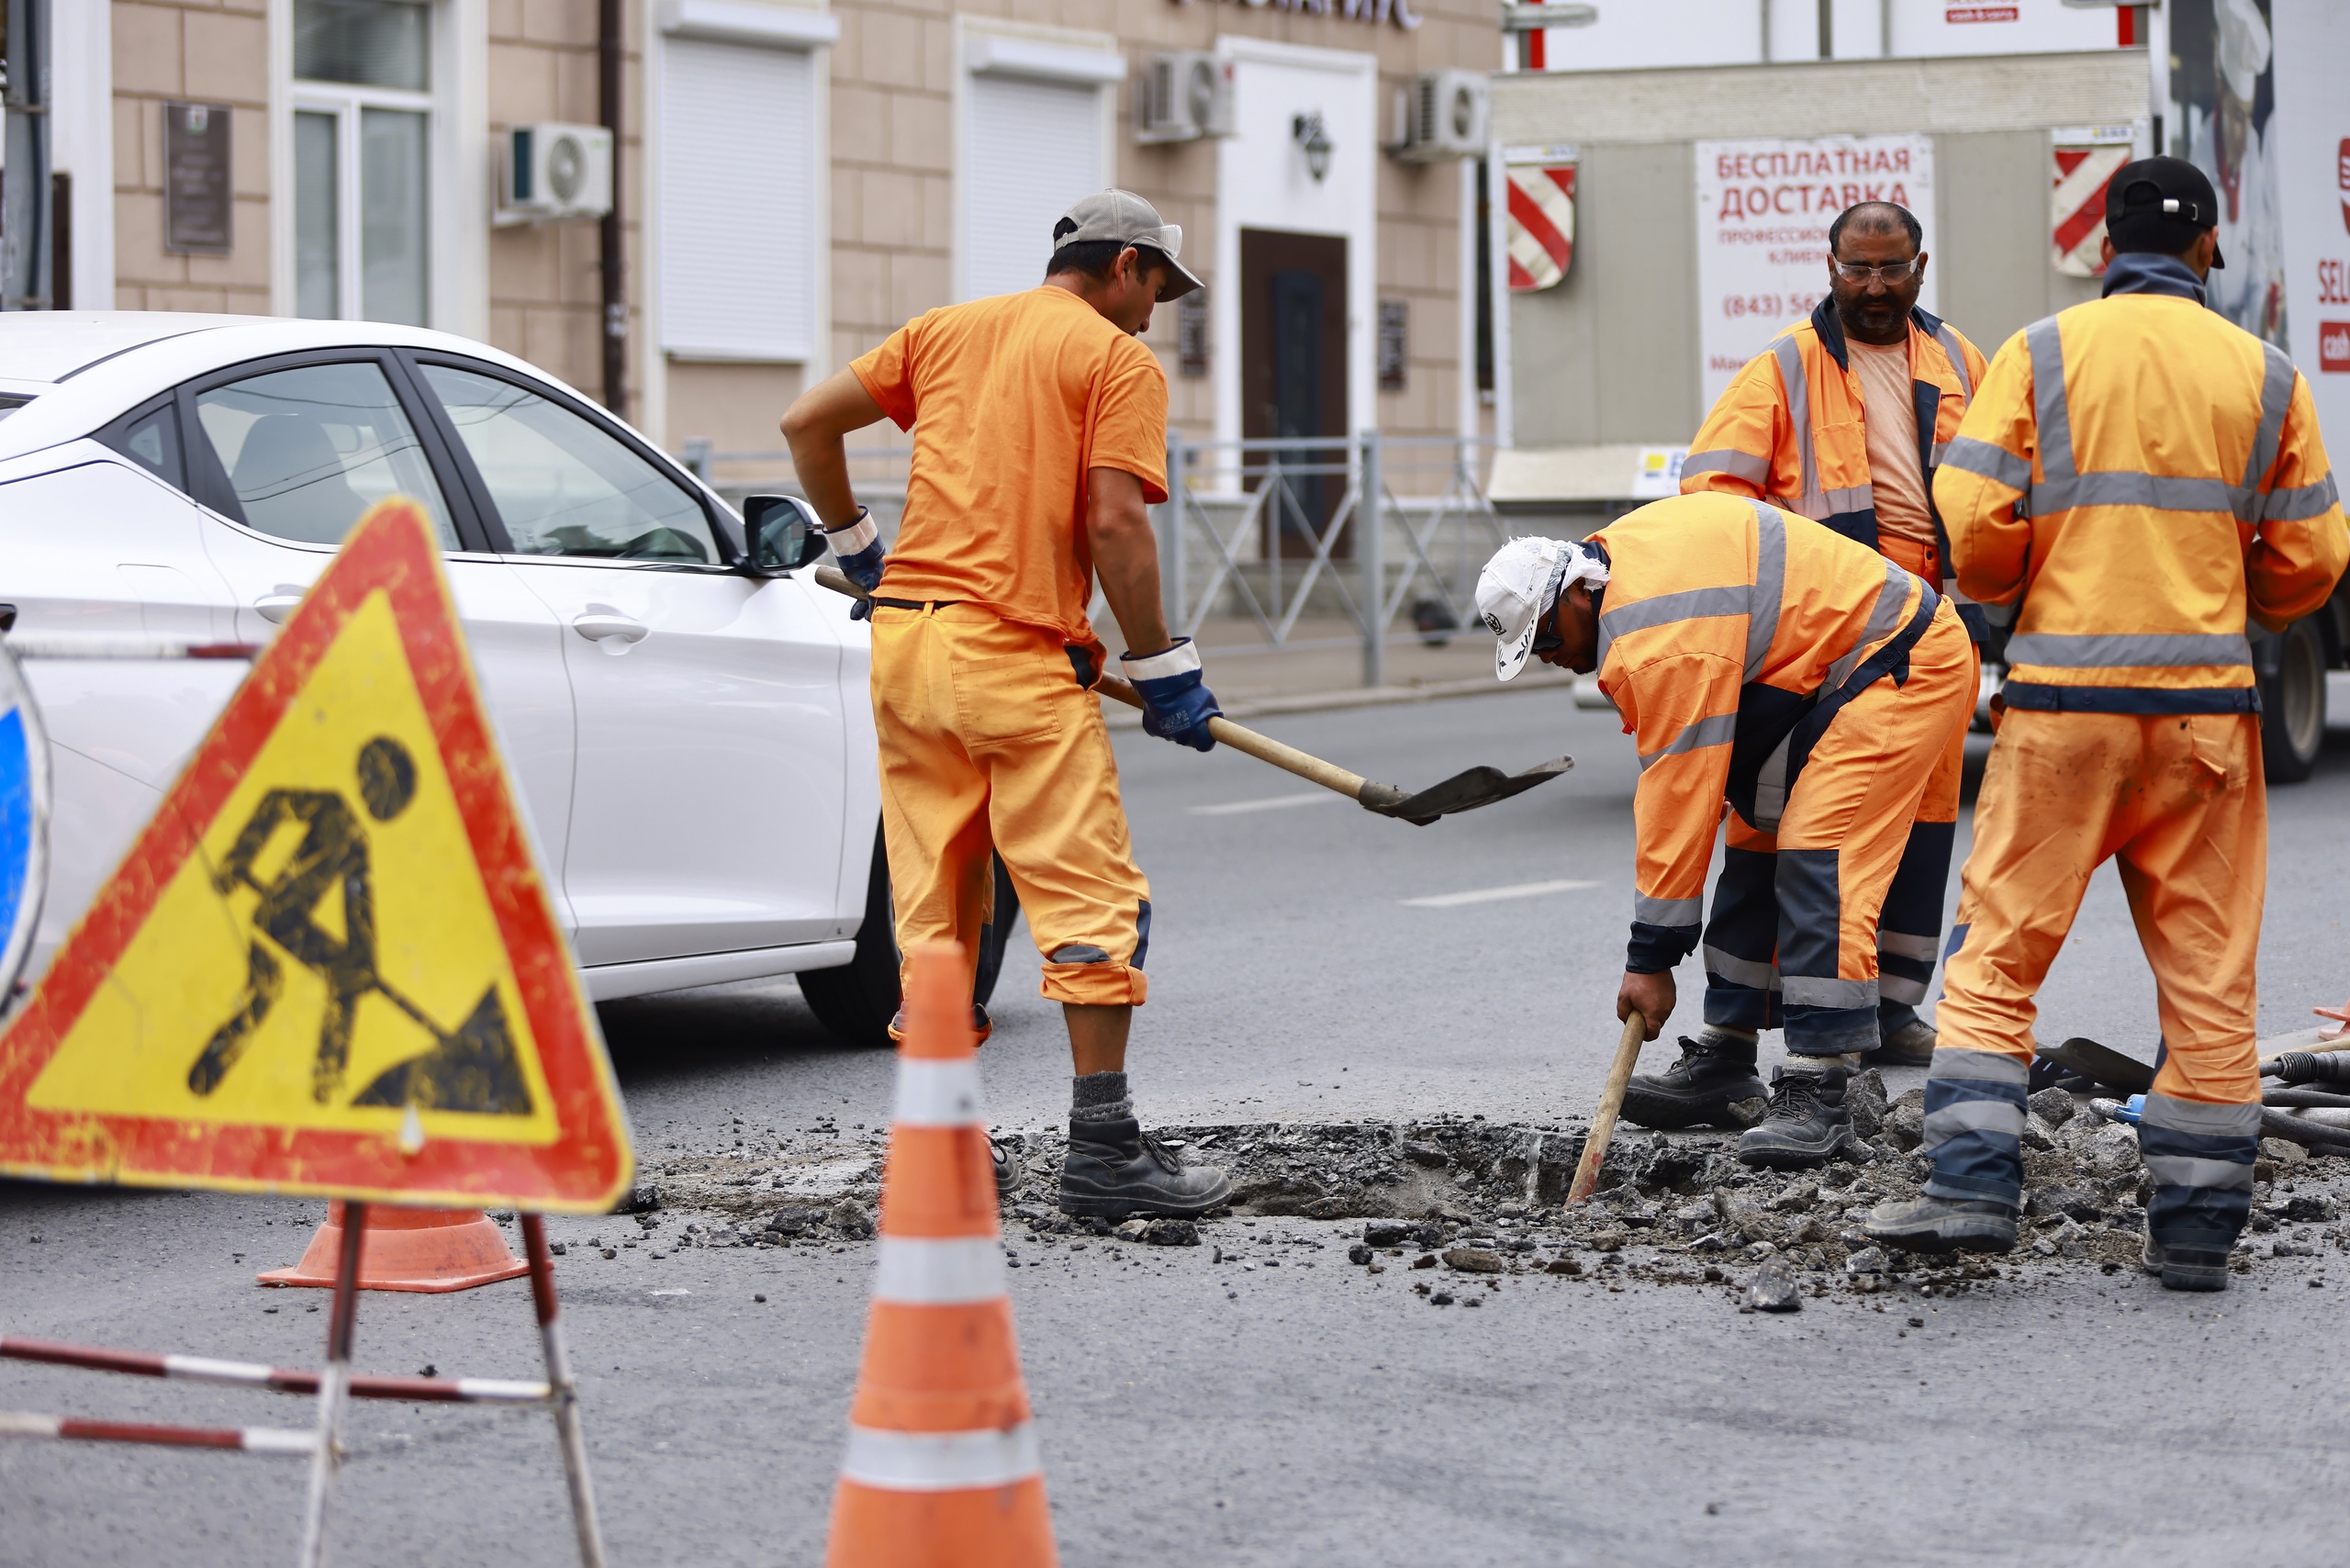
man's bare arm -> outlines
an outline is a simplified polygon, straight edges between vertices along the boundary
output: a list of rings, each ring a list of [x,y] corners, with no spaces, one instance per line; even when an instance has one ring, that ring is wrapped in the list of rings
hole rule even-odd
[[[1139,477],[1122,469],[1096,466],[1088,471],[1087,525],[1093,566],[1108,604],[1128,643],[1126,652],[1140,657],[1164,651],[1171,643],[1162,610],[1157,541]]]
[[[789,409],[780,422],[803,493],[827,529],[844,528],[855,520],[857,508],[848,474],[844,437],[850,431],[871,425],[887,416],[854,372],[845,368],[801,395]]]

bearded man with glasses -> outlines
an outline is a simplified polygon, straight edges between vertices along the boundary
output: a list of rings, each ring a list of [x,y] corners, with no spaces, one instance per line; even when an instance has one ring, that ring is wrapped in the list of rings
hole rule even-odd
[[[1893,203],[1866,202],[1845,210],[1829,229],[1828,297],[1740,371],[1703,423],[1682,466],[1683,493],[1720,492],[1778,505],[1869,547],[1952,599],[1977,652],[1987,629],[1981,610],[1954,591],[1946,537],[1931,503],[1932,476],[1986,368],[1984,355],[1955,330],[1916,306],[1928,262],[1916,217]],[[1776,834],[1733,808],[1727,820],[1727,854],[1702,941],[1707,977],[1703,1028],[1669,1070],[1631,1080],[1624,1116],[1648,1127],[1743,1126],[1739,1153],[1750,1164],[1790,1169],[1825,1164],[1852,1137],[1842,1085],[1859,1065],[1926,1067],[1936,1032],[1916,1014],[1933,973],[1960,792],[1965,725],[1949,734],[1918,807],[1877,924],[1876,979],[1839,1012],[1842,1032],[1806,1029],[1767,1092],[1756,1074],[1759,1032],[1783,1026],[1789,989],[1780,975],[1783,878]]]

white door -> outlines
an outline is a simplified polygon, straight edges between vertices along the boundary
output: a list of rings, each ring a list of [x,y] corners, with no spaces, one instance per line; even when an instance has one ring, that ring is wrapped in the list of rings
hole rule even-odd
[[[568,629],[561,640],[577,715],[576,770],[564,881],[578,923],[577,949],[584,964],[618,963],[826,940],[843,933],[838,905],[845,765],[839,640],[792,580],[758,581],[732,572],[699,498],[598,420],[487,369],[423,362],[419,375],[441,399],[507,535],[509,565]]]
[[[185,494],[84,442],[94,460],[0,486],[0,601],[14,606],[19,633],[169,636],[228,641],[233,615],[227,586],[206,555],[201,538],[202,512]],[[30,660],[23,667],[52,743],[51,869],[28,974],[37,974],[160,803],[161,797],[249,666],[231,660]]]
[[[372,360],[343,360],[271,370],[196,391],[192,460],[218,463],[222,501],[239,516],[206,515],[203,543],[234,594],[238,635],[264,641],[287,615],[369,505],[396,493],[423,503],[441,537],[452,590],[505,757],[554,891],[569,828],[574,751],[572,699],[560,652],[560,630],[549,610],[492,553],[464,550],[448,500],[381,365]],[[569,922],[558,892],[557,914]]]

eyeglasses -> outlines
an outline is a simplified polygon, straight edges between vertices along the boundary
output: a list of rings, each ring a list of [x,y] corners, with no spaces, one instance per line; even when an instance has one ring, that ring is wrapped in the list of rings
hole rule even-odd
[[[1908,280],[1919,273],[1923,264],[1922,258],[1874,266],[1832,260],[1831,268],[1846,283],[1864,285],[1874,276],[1888,285],[1897,286]]]

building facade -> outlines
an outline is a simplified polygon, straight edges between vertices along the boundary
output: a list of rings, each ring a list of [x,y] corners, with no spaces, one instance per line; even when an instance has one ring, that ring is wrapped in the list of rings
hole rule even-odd
[[[1473,73],[1469,116],[1503,50],[1494,0],[847,0],[827,7],[743,0],[35,0],[49,6],[56,300],[74,307],[341,316],[420,322],[491,342],[615,404],[673,452],[704,442],[738,479],[774,472],[778,441],[776,418],[797,392],[926,308],[1039,281],[1056,214],[1078,196],[1113,183],[1142,192],[1185,230],[1184,259],[1209,283],[1200,308],[1159,311],[1147,339],[1168,364],[1176,421],[1194,439],[1356,431],[1449,435],[1476,428],[1481,412],[1464,350],[1474,331],[1477,166],[1444,150],[1483,140],[1483,124],[1454,123],[1427,158],[1395,156],[1421,76],[1452,69]],[[615,220],[511,211],[517,128],[609,128]],[[1147,84],[1163,69],[1170,87],[1146,116]]]

